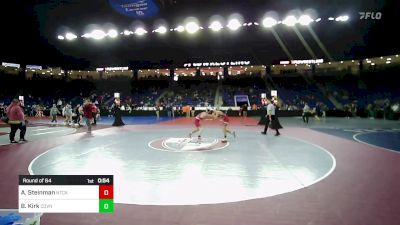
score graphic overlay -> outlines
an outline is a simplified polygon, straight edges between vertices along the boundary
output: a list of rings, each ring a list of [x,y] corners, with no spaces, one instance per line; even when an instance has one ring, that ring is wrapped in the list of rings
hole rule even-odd
[[[113,175],[42,175],[19,175],[19,212],[22,213],[106,213],[114,213]]]

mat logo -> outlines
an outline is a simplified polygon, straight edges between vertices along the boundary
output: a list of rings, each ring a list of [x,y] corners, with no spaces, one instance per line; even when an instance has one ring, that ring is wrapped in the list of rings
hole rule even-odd
[[[380,20],[382,16],[382,13],[380,12],[359,12],[360,16],[360,20],[365,19],[365,20],[367,19]]]
[[[230,144],[227,142],[223,143],[220,139],[214,138],[203,138],[199,140],[196,138],[183,138],[169,137],[171,138],[166,138],[154,140],[149,143],[149,147],[159,150],[168,151],[190,152],[193,151],[205,151],[218,150],[226,147]]]

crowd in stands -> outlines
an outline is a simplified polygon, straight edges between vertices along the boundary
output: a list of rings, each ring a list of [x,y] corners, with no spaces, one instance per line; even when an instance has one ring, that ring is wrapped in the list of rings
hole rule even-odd
[[[223,85],[221,90],[223,99],[223,105],[226,106],[235,106],[235,96],[240,95],[247,95],[251,106],[252,105],[256,104],[258,108],[259,107],[261,106],[261,95],[262,93],[266,93],[266,89],[261,89],[255,86],[251,87],[236,87],[225,85]]]
[[[278,88],[278,94],[285,104],[285,108],[289,110],[295,110],[303,108],[304,104],[307,103],[312,107],[322,107],[333,108],[332,104],[323,94],[316,85],[306,81],[301,75],[297,77],[285,78],[284,77],[278,78],[273,78],[273,81]]]
[[[207,107],[214,106],[215,95],[216,89],[216,85],[205,83],[198,85],[191,85],[188,89],[183,86],[176,86],[170,89],[168,93],[160,101],[161,106],[170,107],[180,107],[188,105],[195,107]]]
[[[400,89],[392,76],[396,71],[375,71],[355,75],[347,74],[340,76],[318,76],[306,77],[302,75],[285,77],[272,77],[273,87],[267,87],[266,82],[262,76],[234,76],[220,80],[216,78],[203,80],[193,77],[182,78],[177,82],[163,79],[159,80],[145,79],[134,81],[130,77],[122,76],[111,77],[103,80],[81,79],[73,79],[54,77],[36,76],[26,79],[18,75],[1,74],[1,83],[11,85],[3,85],[0,94],[0,113],[4,116],[4,108],[16,97],[20,95],[24,96],[26,114],[33,117],[39,117],[48,116],[54,103],[60,112],[69,104],[74,111],[79,112],[79,107],[83,104],[83,99],[89,97],[92,101],[103,114],[111,114],[115,92],[121,93],[121,110],[129,112],[149,108],[160,107],[164,109],[181,108],[185,106],[198,107],[214,107],[214,103],[218,98],[217,93],[222,97],[222,106],[235,106],[234,95],[247,95],[249,99],[249,107],[254,110],[262,108],[261,99],[261,93],[269,94],[272,88],[277,89],[281,103],[281,110],[302,110],[306,102],[314,110],[318,112],[325,112],[329,110],[342,110],[348,116],[363,116],[372,118],[379,117],[392,118],[394,114],[399,114]],[[336,100],[337,104],[333,103],[332,99]]]
[[[400,90],[395,82],[393,82],[393,76],[395,71],[388,70],[388,71],[375,70],[375,71],[363,73],[359,75],[352,75],[348,74],[341,77],[333,77],[325,78],[324,87],[327,91],[327,95],[333,96],[339,103],[343,105],[343,110],[349,114],[354,114],[367,116],[371,118],[380,117],[391,117],[398,112],[397,106],[400,101]],[[321,82],[319,79],[317,82]]]

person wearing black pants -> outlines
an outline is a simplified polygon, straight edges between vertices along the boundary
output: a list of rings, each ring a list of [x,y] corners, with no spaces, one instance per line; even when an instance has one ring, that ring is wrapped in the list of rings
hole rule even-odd
[[[303,118],[304,123],[307,123],[308,125],[310,113],[310,108],[306,102],[305,105],[303,109],[302,120]]]
[[[50,110],[50,115],[52,118],[51,123],[55,122],[56,125],[57,123],[57,115],[60,113],[56,105],[54,103],[53,106]]]
[[[266,123],[264,129],[263,133],[262,131],[261,133],[265,135],[267,134],[268,127],[270,126],[271,129],[275,129],[276,133],[275,136],[279,136],[280,134],[279,129],[283,128],[282,127],[277,119],[276,115],[275,114],[275,107],[270,100],[266,99],[267,105],[267,111],[265,117],[267,118]]]
[[[120,99],[115,99],[115,102],[113,106],[114,117],[115,117],[114,121],[112,125],[113,126],[123,126],[125,125],[123,121],[122,120],[122,115],[121,108],[120,110],[121,104]]]
[[[10,125],[11,130],[9,135],[10,143],[19,143],[13,138],[15,138],[15,134],[18,129],[20,129],[20,141],[26,141],[25,136],[26,131],[25,118],[24,112],[18,99],[14,99],[12,103],[7,107],[6,112],[8,118],[9,118],[8,122]]]
[[[96,105],[94,104],[92,104],[93,109],[92,111],[93,125],[97,125],[97,119],[98,109]]]
[[[19,129],[20,131],[20,141],[26,141],[25,136],[26,131],[26,127],[25,123],[21,123],[17,124],[10,124],[11,130],[9,135],[10,141],[10,143],[17,143],[14,138],[15,138],[16,131]]]

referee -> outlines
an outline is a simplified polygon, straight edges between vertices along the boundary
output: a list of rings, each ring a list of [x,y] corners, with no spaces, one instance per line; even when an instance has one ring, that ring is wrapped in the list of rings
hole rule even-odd
[[[267,107],[267,111],[265,117],[267,118],[263,133],[262,131],[261,133],[265,135],[267,134],[267,130],[270,124],[271,124],[270,128],[276,130],[276,132],[275,136],[279,136],[280,134],[278,129],[282,128],[282,127],[277,119],[275,112],[275,107],[269,99],[266,99]]]

